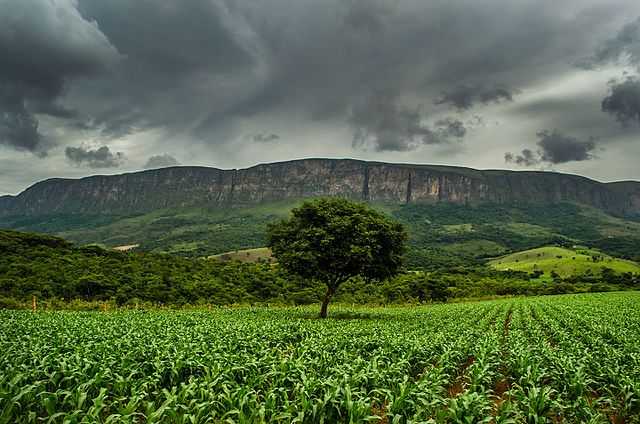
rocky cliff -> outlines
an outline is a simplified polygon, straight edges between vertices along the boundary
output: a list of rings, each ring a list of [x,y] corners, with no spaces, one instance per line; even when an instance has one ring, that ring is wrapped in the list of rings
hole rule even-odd
[[[483,171],[466,168],[440,166],[395,164],[344,159],[305,159],[292,161],[257,165],[248,169],[229,170],[201,167],[176,167],[110,176],[95,176],[79,179],[50,179],[37,183],[18,195],[0,197],[0,215],[34,215],[58,213],[103,214],[119,214],[142,213],[160,209],[179,209],[199,207],[211,210],[241,208],[276,201],[325,196],[337,196],[395,204],[439,202],[472,203],[489,201],[501,203],[524,202],[578,202],[620,215],[635,216],[640,215],[640,182],[602,183],[574,175],[543,172],[521,172],[490,170]]]

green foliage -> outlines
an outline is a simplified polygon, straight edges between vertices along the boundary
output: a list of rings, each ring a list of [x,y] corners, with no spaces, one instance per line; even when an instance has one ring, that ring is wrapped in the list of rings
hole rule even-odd
[[[356,275],[378,279],[387,278],[398,272],[402,262],[406,234],[400,222],[392,222],[384,215],[372,209],[363,203],[357,203],[344,199],[320,199],[304,202],[298,207],[292,210],[292,217],[267,225],[267,242],[280,266],[304,278],[317,279],[328,282],[342,282]]]
[[[619,220],[600,212],[596,213],[579,205],[564,203],[550,205],[529,203],[513,204],[486,203],[475,205],[446,203],[405,205],[396,209],[393,216],[407,224],[409,236],[408,244],[407,265],[410,269],[435,270],[443,267],[474,266],[483,264],[488,258],[547,245],[570,246],[576,244],[588,245],[614,255],[633,260],[640,261],[640,223]],[[613,232],[615,236],[604,235]]]
[[[138,300],[142,307],[160,306],[258,304],[303,305],[323,302],[324,284],[297,278],[268,263],[249,263],[187,258],[176,255],[148,253],[143,251],[122,252],[94,246],[77,247],[59,238],[11,231],[0,231],[0,308],[30,308],[31,296],[36,295],[41,307],[55,309],[100,309],[102,303],[107,302],[113,307],[132,308]],[[532,295],[621,290],[640,287],[639,274],[626,273],[622,274],[605,270],[602,274],[575,276],[554,282],[534,272],[501,271],[484,267],[470,268],[444,268],[433,272],[404,272],[387,280],[353,278],[340,285],[334,296],[334,301],[352,304],[413,304],[461,298],[481,298],[499,295]]]
[[[405,206],[378,204],[372,206],[405,224],[409,234],[405,264],[410,269],[435,270],[443,267],[480,266],[489,258],[547,245],[586,245],[611,255],[640,262],[640,223],[617,218],[595,209],[570,203],[550,204],[521,203],[509,204],[490,203],[470,204],[435,203],[431,204],[410,204]],[[102,243],[108,246],[139,244],[142,250],[173,253],[191,257],[200,257],[266,246],[264,232],[266,224],[287,216],[295,203],[280,201],[243,209],[217,210],[196,209],[178,210],[162,210],[134,216],[50,215],[0,217],[0,227],[55,234],[80,244]]]
[[[268,246],[281,267],[295,275],[327,284],[327,291],[321,312],[322,317],[326,317],[326,307],[335,290],[343,283],[353,277],[359,276],[369,279],[386,279],[397,273],[402,263],[406,233],[401,223],[389,220],[385,215],[371,208],[364,203],[356,203],[350,200],[333,198],[308,201],[293,209],[291,217],[267,225],[266,237]]]
[[[263,423],[399,423],[446,422],[555,423],[638,422],[640,411],[640,313],[637,307],[640,292],[541,297],[440,305],[412,308],[335,308],[334,319],[318,320],[312,308],[240,308],[190,311],[54,312],[0,311],[0,422],[87,422],[96,423],[135,422],[207,423],[212,422]]]
[[[255,208],[232,212],[228,214],[220,211],[214,212],[205,210],[171,211],[158,211],[151,213],[133,216],[52,215],[44,216],[32,216],[0,217],[0,228],[11,228],[19,230],[54,234],[77,243],[88,244],[99,242],[112,247],[139,243],[141,249],[161,253],[173,253],[189,257],[201,257],[225,252],[264,246],[264,232],[265,224],[286,215],[278,209]]]
[[[120,305],[132,304],[134,298],[151,303],[172,305],[195,304],[204,302],[216,305],[273,301],[284,301],[306,288],[295,280],[286,277],[266,264],[251,264],[201,259],[192,259],[174,255],[106,250],[96,246],[77,247],[61,239],[11,231],[0,231],[0,291],[5,297],[28,301],[33,293],[40,299],[81,299],[87,301],[102,301],[113,300]]]

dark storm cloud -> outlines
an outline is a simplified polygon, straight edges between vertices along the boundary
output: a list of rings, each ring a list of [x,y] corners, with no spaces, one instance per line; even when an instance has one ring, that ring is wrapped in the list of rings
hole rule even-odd
[[[141,127],[145,127],[145,121],[144,114],[137,108],[133,107],[130,109],[112,109],[107,111],[91,121],[88,125],[94,129],[100,129],[100,135],[105,139],[114,139],[135,133]]]
[[[79,113],[77,110],[66,108],[65,106],[51,102],[47,102],[33,105],[33,112],[36,114],[41,114],[64,119],[69,119],[79,117]]]
[[[628,76],[624,81],[612,80],[610,83],[610,91],[608,96],[602,100],[602,110],[614,116],[616,121],[620,122],[624,127],[635,121],[640,124],[640,78]]]
[[[0,37],[3,56],[11,58],[0,66],[0,75],[9,79],[21,95],[7,107],[0,124],[21,135],[0,142],[32,150],[42,145],[46,134],[38,134],[38,113],[65,119],[76,129],[94,129],[103,139],[118,138],[150,129],[167,138],[178,136],[188,143],[195,139],[213,144],[231,141],[247,131],[243,124],[256,117],[272,120],[276,130],[294,116],[304,124],[311,120],[339,128],[351,125],[356,148],[366,139],[380,150],[409,150],[423,144],[437,144],[466,135],[464,125],[426,124],[423,115],[430,116],[434,101],[461,110],[517,99],[515,87],[534,86],[569,68],[566,64],[586,55],[600,35],[592,27],[614,13],[609,5],[574,2],[561,14],[554,0],[541,0],[534,8],[506,0],[413,2],[377,0],[267,0],[255,2],[200,0],[173,2],[162,0],[26,0],[16,1],[0,0]],[[372,118],[363,99],[373,91],[393,92],[379,119]],[[8,29],[23,21],[19,44]],[[62,14],[45,8],[62,9]],[[411,105],[424,104],[423,110]]]
[[[602,43],[595,53],[591,56],[578,62],[578,66],[587,69],[593,69],[600,66],[621,61],[626,61],[635,66],[640,66],[640,17],[635,20],[623,26],[621,30],[613,37],[608,39]]]
[[[0,83],[0,143],[6,144],[19,149],[35,152],[41,155],[45,154],[46,152],[41,143],[41,137],[38,131],[38,121],[32,113],[27,110],[24,97],[18,87],[13,86],[9,83],[5,81]]]
[[[574,161],[580,161],[589,160],[595,158],[594,152],[598,146],[597,139],[593,137],[587,139],[581,140],[563,133],[556,129],[552,130],[546,130],[536,133],[540,140],[536,143],[540,148],[539,153],[542,161],[548,162],[554,164],[559,164]]]
[[[126,160],[126,155],[122,152],[111,152],[107,146],[101,146],[101,147],[94,149],[83,147],[67,147],[65,150],[65,154],[69,162],[76,166],[79,166],[91,168],[114,168],[123,164]]]
[[[637,19],[623,26],[616,35],[602,43],[593,55],[579,62],[578,66],[587,69],[595,69],[601,66],[612,64],[628,64],[634,66],[640,71],[640,16]],[[601,101],[602,111],[614,116],[615,120],[624,126],[628,126],[633,121],[640,123],[640,75],[627,75],[623,80],[613,79],[609,82],[609,95]]]
[[[113,0],[106,2],[99,0],[84,0],[79,3],[79,10],[86,19],[95,19],[103,32],[119,49],[126,57],[125,65],[132,68],[140,67],[147,71],[155,71],[151,74],[155,78],[163,78],[196,76],[198,71],[215,72],[228,72],[251,63],[251,59],[246,51],[241,48],[230,32],[223,24],[220,14],[220,10],[213,2],[206,0],[184,0],[178,3],[153,0]]]
[[[460,120],[449,117],[444,118],[435,122],[432,127],[424,123],[423,115],[421,106],[411,107],[402,103],[397,93],[390,90],[378,90],[371,93],[352,109],[349,120],[353,130],[353,145],[358,146],[373,142],[374,148],[379,151],[405,151],[415,149],[421,144],[433,145],[447,143],[453,138],[462,139],[465,135],[467,130]]]
[[[166,167],[176,166],[181,165],[175,158],[165,153],[165,154],[153,156],[150,157],[144,166],[145,169],[152,169]]]
[[[402,102],[410,95],[419,97],[425,106],[444,91],[442,100],[462,109],[483,103],[504,102],[514,98],[514,87],[546,79],[553,72],[567,69],[567,53],[586,54],[585,39],[592,37],[587,26],[603,16],[598,11],[582,15],[585,30],[580,26],[569,32],[565,30],[567,17],[556,13],[557,5],[550,1],[535,8],[524,8],[511,2],[490,1],[479,4],[458,1],[442,2],[413,2],[333,1],[322,2],[273,0],[257,3],[242,3],[235,8],[256,37],[256,61],[265,71],[253,90],[230,104],[211,111],[201,127],[214,125],[225,116],[249,117],[278,110],[286,115],[289,111],[304,112],[310,119],[335,123],[358,106],[360,99],[373,89],[396,89]],[[391,143],[395,147],[405,148],[405,143]],[[287,9],[286,15],[274,12]]]
[[[595,152],[598,148],[598,139],[592,137],[582,140],[568,135],[556,129],[552,130],[544,130],[536,134],[539,139],[537,143],[538,149],[536,154],[529,149],[523,149],[520,155],[515,155],[509,152],[505,153],[505,161],[517,164],[523,166],[532,166],[544,162],[551,164],[560,164],[575,161],[584,161],[596,158]]]
[[[354,108],[351,113],[349,121],[354,131],[353,140],[353,145],[358,146],[372,141],[375,149],[379,151],[402,151],[411,150],[416,147],[416,142],[427,144],[436,144],[441,142],[440,138],[430,129],[422,123],[421,109],[417,107],[409,107],[402,104],[396,94],[390,91],[375,91]]]
[[[69,82],[75,78],[100,75],[119,59],[118,53],[94,24],[83,20],[75,8],[75,2],[71,0],[61,0],[54,2],[44,0],[0,1],[0,143],[21,150],[27,150],[43,156],[50,145],[38,130],[39,124],[36,114],[44,114],[60,118],[69,118],[75,116],[76,112],[57,103],[57,99],[64,94]]]
[[[492,85],[477,85],[473,86],[459,85],[452,90],[443,92],[440,96],[434,103],[437,104],[448,104],[460,110],[466,110],[477,104],[501,103],[507,101],[513,101],[513,97],[519,91],[503,84],[494,84]]]
[[[96,122],[105,137],[117,137],[143,129],[159,127],[177,131],[197,131],[199,122],[206,114],[221,115],[238,100],[245,79],[251,79],[255,60],[229,27],[231,23],[225,22],[224,9],[209,0],[188,0],[177,2],[160,2],[156,0],[115,0],[107,2],[100,0],[81,0],[78,8],[86,19],[95,20],[108,38],[125,57],[117,77],[92,87],[91,91],[94,95],[96,91],[107,100],[103,105],[94,105],[91,98],[83,99],[94,113]]]

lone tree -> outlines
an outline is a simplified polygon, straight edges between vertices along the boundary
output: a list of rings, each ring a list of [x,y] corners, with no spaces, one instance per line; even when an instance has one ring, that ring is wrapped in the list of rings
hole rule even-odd
[[[357,275],[373,279],[387,278],[397,273],[402,263],[406,233],[402,224],[388,219],[385,215],[371,208],[364,203],[358,203],[344,199],[325,198],[304,202],[292,211],[292,216],[277,222],[268,224],[266,232],[268,246],[272,251],[280,266],[294,274],[326,284],[327,288],[320,314],[320,318],[326,318],[328,305],[333,294],[342,283]]]

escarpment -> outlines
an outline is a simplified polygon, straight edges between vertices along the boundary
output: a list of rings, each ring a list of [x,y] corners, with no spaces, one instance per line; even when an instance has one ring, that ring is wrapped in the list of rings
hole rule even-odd
[[[109,176],[93,176],[80,179],[50,179],[35,184],[16,196],[0,196],[0,215],[33,215],[59,213],[98,214],[119,214],[142,213],[163,209],[205,208],[226,210],[249,207],[275,201],[283,201],[319,197],[343,197],[377,203],[399,204],[441,202],[467,203],[488,202],[505,203],[524,202],[574,202],[592,206],[611,213],[630,216],[640,215],[640,182],[602,183],[579,176],[546,172],[522,172],[425,165],[396,164],[345,159],[303,159],[291,161],[263,164],[244,169],[223,170],[214,168],[182,166]]]

